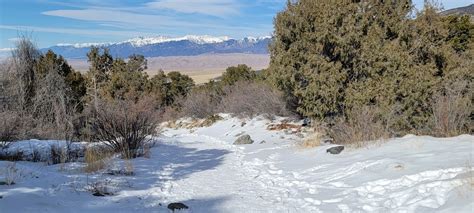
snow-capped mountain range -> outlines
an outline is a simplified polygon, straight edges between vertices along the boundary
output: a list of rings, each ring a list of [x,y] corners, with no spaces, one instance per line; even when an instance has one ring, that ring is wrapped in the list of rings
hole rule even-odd
[[[67,58],[83,59],[92,46],[105,47],[109,49],[111,54],[116,57],[127,57],[132,54],[140,54],[146,57],[173,56],[188,56],[206,54],[231,53],[239,53],[264,54],[268,53],[268,48],[271,38],[270,36],[260,37],[246,37],[242,39],[235,39],[225,36],[220,37],[188,35],[186,36],[173,38],[164,36],[150,37],[139,37],[119,42],[91,43],[61,44],[46,48],[42,51],[52,50],[56,53],[62,55]]]

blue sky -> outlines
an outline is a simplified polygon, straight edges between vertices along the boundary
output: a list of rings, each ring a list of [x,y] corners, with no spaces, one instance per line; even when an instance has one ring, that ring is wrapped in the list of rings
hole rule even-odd
[[[70,0],[0,0],[0,51],[12,47],[19,32],[28,32],[32,37],[39,47],[47,47],[59,43],[105,42],[120,41],[139,36],[154,36],[161,35],[168,36],[199,35],[228,36],[236,38],[241,38],[247,36],[264,36],[271,35],[273,18],[276,13],[284,8],[286,0],[84,0],[80,1]],[[474,0],[441,0],[445,9],[471,4]],[[423,0],[414,0],[415,5],[422,5]]]

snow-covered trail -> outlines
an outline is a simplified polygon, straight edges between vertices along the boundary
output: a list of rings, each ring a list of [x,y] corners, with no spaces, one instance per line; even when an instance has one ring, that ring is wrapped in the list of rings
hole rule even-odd
[[[169,194],[172,200],[187,200],[192,204],[192,197],[199,195],[205,197],[218,196],[222,202],[218,205],[218,212],[240,212],[242,208],[249,212],[404,212],[430,212],[434,211],[459,212],[472,212],[474,205],[473,188],[462,188],[472,183],[472,168],[469,164],[474,148],[470,143],[474,142],[472,136],[462,136],[450,139],[440,139],[410,136],[394,140],[389,144],[365,150],[355,150],[339,156],[332,156],[324,153],[325,149],[304,150],[287,143],[271,145],[265,148],[252,145],[246,147],[226,145],[230,143],[207,135],[189,134],[177,135],[173,138],[185,138],[183,146],[187,146],[186,141],[209,141],[199,144],[192,144],[201,148],[211,140],[213,149],[217,146],[229,151],[221,164],[212,170],[194,174],[188,180],[170,181],[174,191]],[[454,198],[463,205],[446,205],[450,198]],[[460,143],[452,146],[438,146],[442,143]]]
[[[135,176],[113,176],[102,173],[87,175],[80,170],[81,163],[47,166],[40,163],[18,162],[17,166],[22,175],[14,186],[0,186],[0,212],[169,212],[165,205],[172,202],[183,202],[191,208],[185,212],[366,212],[474,212],[474,172],[473,168],[474,136],[468,135],[442,139],[424,136],[408,136],[391,140],[373,147],[353,150],[347,149],[337,156],[326,153],[326,146],[306,150],[296,145],[299,138],[283,131],[270,131],[266,128],[269,122],[264,119],[243,120],[228,117],[211,126],[191,129],[165,129],[151,152],[150,158],[139,158],[132,160]],[[116,190],[115,196],[95,197],[84,189],[88,183],[107,179]],[[240,135],[245,133],[252,137],[254,144],[236,146],[231,143]],[[5,168],[6,162],[0,161],[0,168]],[[125,162],[119,162],[114,165],[120,167]]]

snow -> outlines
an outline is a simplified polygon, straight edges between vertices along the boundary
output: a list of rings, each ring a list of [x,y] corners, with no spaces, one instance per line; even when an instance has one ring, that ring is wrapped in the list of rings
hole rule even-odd
[[[77,43],[73,44],[67,43],[60,43],[55,46],[63,47],[67,47],[82,48],[88,48],[94,46],[104,46],[111,45],[115,44],[111,42],[105,43],[89,42],[91,43]]]
[[[327,145],[310,149],[299,146],[300,137],[287,131],[267,131],[268,124],[282,122],[284,118],[277,118],[272,121],[259,117],[252,119],[243,119],[222,115],[224,119],[208,127],[164,129],[151,151],[150,158],[138,158],[131,161],[135,176],[113,176],[102,173],[86,174],[81,170],[83,163],[78,162],[61,165],[47,165],[43,163],[17,162],[16,167],[21,175],[16,184],[9,186],[0,185],[0,212],[169,212],[165,206],[172,202],[183,202],[191,208],[185,212],[473,212],[474,204],[473,168],[474,136],[465,135],[449,138],[439,138],[409,135],[401,138],[394,138],[366,148],[354,149],[346,148],[339,156],[326,153]],[[105,183],[115,195],[103,197],[94,197],[86,189],[97,181]],[[256,143],[249,145],[231,145],[241,134],[249,134]],[[44,141],[31,140],[15,146],[25,147],[27,143],[44,148]],[[113,170],[123,168],[125,161],[118,159],[110,166]],[[0,171],[9,163],[0,160]],[[191,119],[181,119],[181,124],[192,123]]]

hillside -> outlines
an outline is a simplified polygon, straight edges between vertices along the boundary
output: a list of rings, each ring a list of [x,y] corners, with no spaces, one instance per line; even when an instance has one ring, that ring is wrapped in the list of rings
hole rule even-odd
[[[443,15],[459,14],[466,15],[470,15],[472,19],[473,16],[474,18],[474,4],[471,4],[471,5],[463,7],[455,8],[447,10],[442,12]]]

